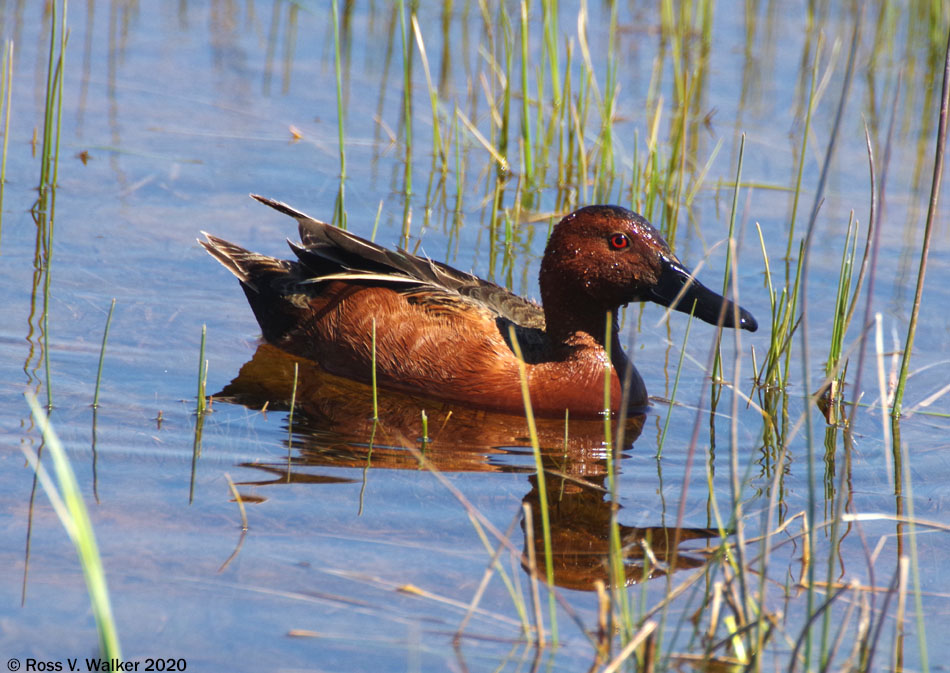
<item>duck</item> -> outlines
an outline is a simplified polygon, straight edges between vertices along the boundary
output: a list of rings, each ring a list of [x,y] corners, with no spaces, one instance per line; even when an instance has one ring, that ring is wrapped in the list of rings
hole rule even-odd
[[[552,230],[541,261],[539,275],[540,305],[485,279],[402,249],[388,249],[272,199],[252,194],[253,199],[297,220],[300,242],[287,241],[295,258],[290,261],[256,253],[204,231],[199,244],[239,280],[265,341],[297,357],[313,361],[332,374],[366,383],[374,378],[382,388],[500,413],[525,414],[522,380],[526,381],[532,412],[538,416],[591,418],[622,411],[640,413],[650,405],[646,385],[621,346],[617,310],[628,303],[649,301],[694,316],[707,323],[755,332],[758,324],[750,312],[701,284],[678,259],[660,233],[643,216],[617,205],[588,205],[565,216]],[[609,377],[609,401],[605,388]]]

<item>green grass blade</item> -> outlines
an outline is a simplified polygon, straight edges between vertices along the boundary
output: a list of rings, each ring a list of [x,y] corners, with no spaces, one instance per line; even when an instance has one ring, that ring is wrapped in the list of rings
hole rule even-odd
[[[79,486],[65,451],[47,416],[31,393],[26,398],[34,418],[50,451],[58,483],[58,490],[35,455],[31,450],[21,447],[37,474],[59,518],[77,550],[90,597],[99,635],[99,651],[102,658],[121,660],[121,653],[104,571],[93,529]]]
[[[535,419],[529,391],[526,365],[522,356],[522,352],[513,325],[509,325],[509,337],[518,362],[519,371],[524,405],[537,476],[540,508],[542,517],[542,527],[544,539],[546,579],[549,587],[549,606],[552,640],[556,648],[559,642],[554,591],[553,551],[551,541],[551,532],[545,475]],[[542,637],[539,624],[539,638]]]
[[[93,404],[93,408],[98,408],[99,395],[105,352],[112,318],[116,302],[114,297],[111,302],[104,331],[101,347],[95,389]]]
[[[334,58],[336,87],[338,134],[340,165],[340,179],[334,213],[334,224],[344,229],[347,229],[345,202],[346,162],[345,153],[344,107],[343,102],[339,24],[338,5],[337,0],[332,1],[332,13],[334,44]]]
[[[941,98],[941,103],[931,190],[913,305],[900,370],[899,380],[895,395],[892,413],[894,417],[900,416],[903,397],[915,335],[929,253],[934,221],[936,217],[942,174],[947,131],[948,111],[950,104],[950,35],[948,35]]]
[[[2,235],[2,218],[4,187],[6,180],[6,162],[8,149],[10,113],[12,97],[13,58],[14,46],[12,40],[5,43],[2,61],[2,71],[0,71],[0,79],[2,83],[0,87],[0,104],[3,108],[2,112],[3,122],[3,136],[2,155],[0,155],[0,235]]]

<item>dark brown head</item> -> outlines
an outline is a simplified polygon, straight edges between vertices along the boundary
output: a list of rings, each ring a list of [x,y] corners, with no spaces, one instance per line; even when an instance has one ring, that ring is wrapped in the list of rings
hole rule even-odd
[[[640,215],[618,206],[599,205],[582,208],[567,216],[555,227],[546,247],[540,270],[540,287],[548,331],[585,329],[583,322],[588,322],[594,331],[602,330],[604,314],[630,302],[649,300],[695,316],[709,323],[755,331],[758,323],[748,311],[738,307],[738,324],[734,304],[696,281],[674,255],[660,233]],[[678,295],[686,284],[690,284],[674,307]]]

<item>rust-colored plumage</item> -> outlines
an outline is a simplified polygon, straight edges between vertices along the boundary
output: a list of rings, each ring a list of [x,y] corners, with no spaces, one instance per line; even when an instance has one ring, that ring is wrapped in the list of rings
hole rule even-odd
[[[317,362],[331,373],[366,381],[370,380],[373,326],[375,321],[377,380],[386,387],[497,411],[520,413],[523,406],[518,362],[508,338],[512,326],[524,357],[533,408],[537,414],[591,416],[603,412],[605,368],[610,367],[612,408],[618,410],[624,397],[621,383],[626,377],[628,407],[635,410],[648,404],[645,385],[622,351],[614,319],[609,359],[605,347],[607,313],[629,302],[650,300],[688,312],[710,323],[756,330],[752,315],[693,280],[655,229],[639,215],[617,206],[587,206],[567,216],[554,228],[539,271],[542,307],[475,276],[401,250],[389,250],[310,217],[282,203],[254,195],[260,201],[298,220],[301,245],[290,243],[297,260],[288,261],[254,253],[207,233],[202,245],[239,279],[267,341],[291,353]]]

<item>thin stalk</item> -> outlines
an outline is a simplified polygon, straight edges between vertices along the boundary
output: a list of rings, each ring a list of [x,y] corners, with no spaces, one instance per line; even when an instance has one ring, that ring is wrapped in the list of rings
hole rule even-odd
[[[504,67],[502,103],[502,109],[498,128],[497,145],[499,153],[508,159],[510,126],[511,96],[512,85],[511,81],[512,57],[513,52],[511,30],[511,23],[505,3],[500,3],[499,20],[504,43]],[[507,178],[507,174],[499,174],[499,179]],[[510,165],[510,161],[506,161],[507,165]]]
[[[543,619],[539,587],[536,554],[536,545],[534,537],[535,531],[531,506],[526,502],[522,502],[522,514],[524,522],[524,529],[526,553],[525,564],[529,576],[531,603],[533,608],[535,627],[537,638],[537,645],[540,649],[545,646],[545,639]]]
[[[562,103],[560,83],[558,75],[560,70],[557,44],[558,40],[558,9],[556,0],[541,0],[545,50],[547,58],[552,88],[553,106],[556,110],[560,109]]]
[[[52,161],[52,168],[53,174],[52,185],[58,185],[58,171],[62,121],[62,92],[65,73],[65,54],[69,34],[66,21],[66,0],[63,0],[63,15],[60,33],[60,52],[56,68],[55,94],[56,98],[56,125],[54,147]],[[55,191],[51,199],[55,202]]]
[[[379,421],[378,406],[377,381],[376,352],[376,320],[374,316],[372,320],[371,345],[372,349],[371,354],[371,379],[373,410],[373,421]]]
[[[875,202],[875,167],[874,156],[869,133],[865,125],[865,132],[868,154],[871,189],[871,200],[869,218],[869,229],[873,231],[873,241],[869,243],[872,251],[870,262],[870,268],[862,329],[862,334],[872,326],[872,309],[880,245],[880,222],[886,188],[886,181],[896,117],[896,108],[901,86],[901,78],[898,77],[891,106],[891,116],[888,126],[888,130],[879,185],[877,189],[877,201],[880,205]],[[854,399],[849,419],[849,426],[853,428],[862,387],[861,383],[863,372],[867,340],[863,336],[860,343],[857,370],[854,383]],[[886,394],[882,394],[881,410],[886,434]]]
[[[203,415],[205,411],[206,403],[205,394],[206,390],[207,370],[207,362],[205,358],[206,334],[206,325],[203,324],[202,328],[199,357],[198,381],[197,392],[197,413],[199,417]]]
[[[802,314],[801,321],[803,398],[806,436],[807,472],[808,549],[815,550],[815,527],[817,511],[817,502],[815,481],[814,434],[811,410],[814,402],[810,380],[810,366],[811,362],[808,335],[807,286],[810,255],[810,247],[823,197],[826,184],[838,138],[853,74],[859,35],[859,23],[853,29],[850,51],[841,93],[818,184],[803,247],[801,263],[801,296]],[[810,563],[808,567],[806,613],[811,618],[815,618],[815,563]],[[804,635],[804,662],[811,662],[812,639],[810,621]],[[825,627],[822,639],[824,643],[827,639]]]
[[[49,344],[49,323],[50,301],[51,269],[51,244],[52,218],[50,218],[47,225],[50,231],[50,238],[47,249],[46,262],[46,267],[44,275],[43,311],[42,315],[43,335],[43,359],[47,402],[46,407],[48,413],[53,409],[53,397],[51,381],[51,370],[49,356],[50,349]]]
[[[6,180],[5,176],[9,134],[9,126],[12,92],[13,58],[14,46],[12,41],[8,41],[4,49],[2,67],[0,74],[3,83],[0,87],[0,104],[4,105],[3,116],[3,134],[2,157],[0,157],[0,235],[2,235],[2,220],[4,188]]]
[[[242,498],[229,474],[225,473],[225,477],[228,484],[229,490],[238,506],[241,519],[241,524],[242,532],[246,533],[248,530],[248,522],[246,510]]]
[[[520,34],[521,40],[521,71],[522,105],[521,131],[522,141],[522,155],[525,187],[523,192],[529,196],[526,205],[530,204],[530,196],[533,192],[534,180],[533,149],[529,116],[528,62],[528,46],[529,40],[527,0],[521,0],[520,10],[521,26]]]
[[[58,10],[55,0],[50,5],[50,28],[51,32],[48,59],[46,93],[44,111],[44,123],[41,156],[41,166],[40,187],[42,191],[48,184],[49,158],[51,150],[52,118],[55,94],[54,59],[57,29],[56,29]]]
[[[922,590],[917,543],[919,539],[915,517],[911,472],[909,465],[909,451],[905,441],[899,444],[895,442],[897,450],[902,453],[902,463],[905,467],[901,470],[904,478],[904,498],[906,499],[908,528],[908,538],[910,549],[910,568],[914,586],[913,592],[917,625],[917,632],[920,661],[920,668],[925,673],[929,672],[926,625],[926,616],[922,602]],[[947,101],[947,76],[950,72],[950,42],[948,42],[948,52],[947,66],[945,70],[944,102],[942,110],[942,121],[946,119]],[[892,421],[896,425],[900,423],[897,418]]]
[[[917,322],[926,272],[933,226],[937,211],[942,174],[947,131],[948,109],[950,105],[950,33],[945,53],[944,72],[938,130],[937,134],[931,191],[919,266],[913,306],[903,353],[898,383],[895,394],[892,417],[900,417],[904,391],[916,332]]]
[[[442,137],[438,109],[438,92],[434,85],[432,80],[426,51],[416,15],[412,14],[411,19],[412,28],[421,59],[429,93],[432,112],[433,132],[433,151],[439,158],[443,175],[448,171],[446,154],[442,144]]]
[[[37,200],[33,209],[45,226],[44,289],[43,293],[44,303],[42,320],[43,328],[43,357],[48,411],[52,410],[53,406],[49,352],[49,324],[52,248],[55,217],[56,192],[55,187],[57,178],[62,116],[62,92],[65,63],[65,51],[68,35],[66,20],[67,2],[63,0],[62,18],[57,32],[58,13],[56,2],[52,3],[51,12],[49,57],[44,114],[43,143],[41,157],[41,173]],[[54,58],[57,42],[57,36],[60,50],[58,58]]]
[[[423,451],[425,450],[430,440],[428,432],[428,417],[426,412],[423,408],[421,411],[421,421],[422,437],[421,442]]]
[[[95,389],[93,404],[92,405],[94,409],[98,408],[99,393],[106,347],[108,337],[112,318],[116,302],[114,297],[111,302],[104,331],[100,352]]]
[[[544,538],[546,579],[548,584],[549,609],[553,644],[556,648],[559,641],[556,614],[556,606],[554,590],[553,551],[551,541],[550,517],[547,499],[546,481],[535,419],[529,392],[527,371],[515,330],[514,325],[509,325],[509,339],[515,354],[518,364],[523,400],[537,476],[539,500],[542,520],[542,529]],[[539,638],[542,637],[541,625],[539,624]]]
[[[628,639],[632,637],[634,627],[629,596],[625,589],[625,575],[623,545],[618,517],[620,499],[617,478],[619,451],[619,444],[614,441],[611,423],[612,404],[611,395],[613,367],[611,363],[611,349],[615,318],[613,311],[607,311],[605,319],[604,408],[604,449],[607,460],[607,475],[611,514],[609,522],[609,570],[613,589],[624,637]]]
[[[332,0],[332,14],[334,45],[334,55],[337,107],[338,135],[340,163],[340,181],[334,211],[334,224],[346,230],[347,226],[345,204],[344,205],[346,173],[345,146],[344,115],[342,84],[338,4],[338,0]]]
[[[513,604],[519,616],[522,633],[527,637],[531,632],[529,616],[519,589],[515,586],[499,560],[500,553],[507,548],[504,541],[499,543],[498,547],[493,547],[483,528],[475,516],[469,514],[469,518],[486,551],[491,557],[486,567],[482,580],[471,601],[464,617],[455,632],[453,642],[457,646],[461,639],[469,621],[475,612],[491,577],[493,570],[497,571],[508,592]],[[505,533],[505,541],[509,539],[519,517],[515,516]]]
[[[806,157],[807,144],[812,112],[816,103],[815,99],[820,49],[822,45],[822,40],[820,34],[816,46],[811,76],[811,83],[799,155],[799,162],[789,227],[789,232],[786,253],[786,286],[789,281],[789,262],[791,258],[792,244],[794,237],[795,226],[804,168]]]
[[[374,242],[378,228],[379,221],[381,216],[381,212],[383,207],[383,200],[380,200],[377,211],[374,221],[370,240]]]
[[[293,377],[289,412],[288,419],[288,447],[291,448],[293,437],[293,425],[294,413],[296,405],[296,400],[298,384],[299,367],[299,363],[295,361],[294,364],[294,375]]]
[[[742,133],[740,139],[740,144],[737,162],[736,177],[730,214],[728,234],[727,240],[732,241],[734,236],[736,215],[738,210],[738,203],[744,155],[744,150],[746,135]],[[718,399],[721,374],[721,353],[718,346],[722,336],[721,327],[716,334],[717,346],[712,372],[712,383],[713,387],[712,398],[714,402]],[[727,251],[722,292],[723,296],[729,296],[729,290],[732,261],[732,245],[728,245]],[[736,325],[738,322],[738,304],[734,309],[736,313],[733,317]],[[725,317],[721,315],[720,324]]]
[[[597,174],[594,186],[594,201],[601,201],[609,200],[609,186],[608,182],[615,174],[613,130],[613,123],[618,85],[617,82],[616,41],[618,14],[618,3],[614,3],[611,8],[611,15],[608,31],[605,86],[603,98],[600,105],[601,121],[601,128],[598,142],[600,155],[596,170]]]
[[[399,0],[398,5],[403,62],[403,106],[405,155],[404,178],[404,215],[403,220],[405,228],[408,219],[411,205],[412,187],[412,112],[411,69],[410,54],[405,14],[405,0]],[[406,240],[403,245],[408,245]]]
[[[657,447],[656,458],[660,458],[664,447],[666,434],[669,427],[675,402],[677,395],[679,381],[688,341],[693,317],[693,313],[691,312],[688,319],[675,375],[670,400],[670,404],[666,418]]]

